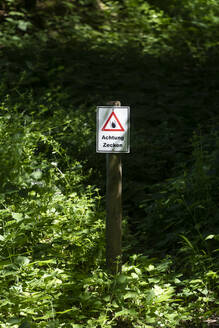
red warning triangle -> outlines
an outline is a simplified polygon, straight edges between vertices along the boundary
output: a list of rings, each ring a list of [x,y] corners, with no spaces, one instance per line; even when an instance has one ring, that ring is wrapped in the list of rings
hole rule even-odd
[[[118,118],[114,112],[111,113],[111,114],[104,125],[102,129],[102,131],[121,131],[119,132],[125,131]]]

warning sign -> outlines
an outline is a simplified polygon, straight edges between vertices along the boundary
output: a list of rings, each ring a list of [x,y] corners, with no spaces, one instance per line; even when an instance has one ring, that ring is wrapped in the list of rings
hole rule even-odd
[[[118,131],[124,131],[124,129],[121,124],[114,111],[113,111],[107,120],[103,128],[102,127],[102,131],[109,131],[113,132]]]
[[[129,153],[130,149],[130,141],[129,143],[130,135],[130,108],[126,106],[113,107],[111,106],[99,106],[97,109],[97,131],[96,148],[97,152],[110,153]]]

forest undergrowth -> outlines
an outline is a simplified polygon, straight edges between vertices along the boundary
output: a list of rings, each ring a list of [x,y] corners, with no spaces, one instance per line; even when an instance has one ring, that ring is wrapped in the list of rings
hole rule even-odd
[[[63,146],[63,141],[69,134],[76,149],[81,149],[83,145],[77,137],[79,129],[82,140],[94,132],[87,127],[87,113],[82,115],[78,110],[68,113],[58,110],[45,119],[45,112],[20,113],[14,108],[9,109],[7,103],[2,103],[1,108],[1,232],[0,236],[1,250],[1,327],[163,327],[177,327],[192,321],[193,327],[204,326],[204,321],[216,315],[218,301],[217,296],[217,285],[218,279],[216,258],[218,235],[212,232],[216,231],[217,218],[206,224],[206,217],[217,213],[217,195],[214,169],[217,156],[214,143],[219,141],[217,134],[206,142],[205,148],[201,148],[201,137],[194,136],[194,166],[188,173],[155,186],[150,198],[141,203],[147,219],[138,223],[138,229],[134,235],[130,231],[127,217],[124,229],[124,264],[121,272],[112,277],[105,268],[105,233],[105,218],[104,203],[97,186],[87,185],[83,161],[74,160]],[[132,252],[140,247],[142,252]]]
[[[92,6],[92,2],[81,0],[77,2],[67,1],[35,1],[35,11],[30,11],[15,0],[1,4],[0,59],[1,78],[0,83],[0,253],[0,328],[62,327],[85,328],[135,328],[195,328],[214,327],[218,324],[219,308],[218,290],[219,192],[219,151],[218,78],[219,66],[217,47],[218,7],[216,1],[184,1],[181,6],[170,0],[166,6],[158,0],[153,4],[137,0],[127,0],[123,2],[103,1],[100,7]],[[123,171],[123,263],[121,272],[111,275],[107,270],[105,263],[105,155],[95,153],[96,119],[96,106],[105,105],[108,100],[118,100],[131,107],[131,153],[122,155]]]

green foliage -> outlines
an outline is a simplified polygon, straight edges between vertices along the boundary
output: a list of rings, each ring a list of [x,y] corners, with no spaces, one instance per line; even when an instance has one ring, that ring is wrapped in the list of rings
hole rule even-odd
[[[214,243],[210,244],[210,235],[214,239],[213,232],[217,232],[218,228],[217,224],[218,220],[217,187],[218,182],[217,167],[217,154],[218,134],[213,132],[213,135],[207,135],[207,139],[203,137],[194,136],[193,141],[193,163],[192,168],[184,169],[183,175],[169,180],[163,184],[155,187],[159,188],[159,192],[153,191],[150,199],[148,199],[141,205],[144,209],[148,219],[139,226],[140,236],[142,236],[142,229],[147,235],[146,239],[153,244],[153,248],[162,249],[169,249],[170,252],[178,252],[179,237],[180,235],[182,246],[180,252],[184,254],[181,263],[186,270],[190,267],[194,271],[202,269],[204,273],[208,267],[217,267],[218,261],[215,262],[215,254]],[[162,239],[158,237],[162,235]]]
[[[98,327],[195,327],[206,326],[206,320],[217,315],[218,301],[218,144],[218,61],[217,57],[218,15],[218,3],[212,0],[178,1],[146,1],[139,0],[107,1],[82,0],[76,1],[37,1],[34,11],[26,7],[27,1],[7,1],[1,2],[0,61],[1,74],[0,105],[0,279],[1,296],[0,309],[0,327],[26,328],[31,327]],[[124,251],[122,272],[112,277],[105,271],[104,202],[105,186],[104,182],[105,158],[95,154],[95,106],[113,99],[118,99],[132,107],[131,154],[123,157],[124,169],[123,204],[126,218],[123,246]],[[199,135],[199,125],[205,126],[203,134]]]
[[[192,241],[180,230],[182,246],[179,250],[183,269],[176,273],[173,260],[170,256],[160,260],[140,255],[132,255],[123,266],[122,272],[113,277],[106,272],[103,265],[104,255],[104,226],[101,199],[96,188],[86,184],[83,165],[72,157],[78,152],[83,154],[90,131],[84,123],[90,120],[89,115],[79,111],[67,114],[63,111],[55,111],[47,117],[49,110],[45,105],[40,105],[39,112],[31,111],[19,113],[16,108],[7,107],[6,103],[1,105],[0,129],[1,137],[1,161],[2,173],[0,220],[0,285],[2,294],[0,327],[105,327],[177,327],[185,322],[200,322],[216,311],[218,275],[212,257],[216,250],[213,246],[200,252],[199,239],[202,226],[193,228],[199,232],[198,237],[191,231],[193,222],[188,222],[190,234],[196,237]],[[196,213],[193,205],[195,201],[209,206],[210,185],[211,180],[205,173],[205,156],[213,163],[214,156],[207,156],[200,144],[199,138],[194,137],[194,169],[185,177],[187,185],[182,182],[182,178],[170,182],[168,186],[169,202],[161,198],[152,205],[158,215],[162,213],[165,221],[166,210],[178,202],[179,194],[195,198],[186,216],[191,221]],[[219,235],[207,233],[202,242],[209,244],[217,240]],[[72,145],[70,139],[75,140],[74,146],[77,150],[67,151]],[[168,235],[168,242],[173,246],[173,242]],[[188,267],[192,272],[192,277],[188,275]],[[80,130],[82,139],[76,137]],[[172,219],[170,227],[177,222]],[[184,204],[183,208],[180,213],[186,212]],[[168,248],[163,242],[162,247]],[[144,234],[143,227],[142,232],[141,239]],[[172,213],[177,210],[173,208]]]
[[[101,47],[105,49],[109,47],[120,48],[129,45],[140,48],[142,52],[156,56],[167,55],[178,55],[183,52],[186,57],[187,52],[195,58],[204,59],[208,50],[216,50],[218,43],[216,39],[218,27],[218,5],[216,1],[184,1],[179,3],[175,1],[162,2],[156,1],[152,3],[139,0],[126,0],[122,2],[114,1],[80,1],[74,2],[61,0],[63,1],[47,1],[43,4],[39,1],[33,11],[29,11],[24,5],[18,5],[13,1],[9,1],[1,26],[0,41],[2,46],[11,47],[11,46],[22,47],[38,42],[48,43],[48,41],[65,43],[74,40],[89,42],[93,48]]]
[[[39,131],[42,123],[24,114],[18,114],[15,109],[8,110],[3,104],[0,127],[1,135],[1,208],[0,212],[1,276],[1,288],[4,301],[1,305],[2,325],[5,321],[14,327],[25,318],[30,316],[37,320],[46,320],[54,317],[53,303],[60,298],[59,286],[63,283],[59,278],[63,275],[62,279],[76,269],[80,277],[81,270],[88,270],[100,260],[103,249],[103,230],[102,211],[96,212],[100,199],[96,190],[92,186],[82,187],[82,165],[74,160],[70,162],[67,155],[60,145],[52,136],[48,127],[44,127],[44,131]]]

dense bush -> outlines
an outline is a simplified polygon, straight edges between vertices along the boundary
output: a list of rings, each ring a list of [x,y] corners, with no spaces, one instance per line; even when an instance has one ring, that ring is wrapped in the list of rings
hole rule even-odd
[[[61,296],[56,288],[62,283],[55,275],[68,275],[73,271],[84,274],[97,264],[103,250],[103,217],[101,208],[97,209],[100,200],[96,189],[90,186],[85,187],[81,184],[84,179],[82,171],[82,165],[74,159],[70,161],[66,153],[51,135],[51,130],[45,126],[43,130],[40,122],[24,114],[18,114],[15,109],[9,109],[2,105],[1,110],[0,124],[1,142],[1,208],[0,212],[1,222],[1,233],[0,237],[1,249],[1,281],[2,299],[1,308],[2,328],[4,322],[17,324],[22,321],[22,317],[33,315],[36,320],[41,317],[47,319],[53,316],[53,302]]]

